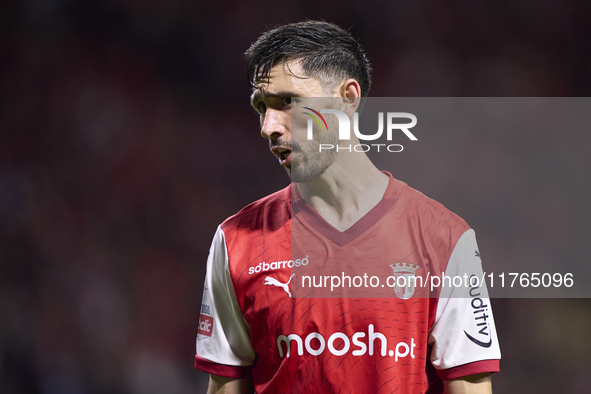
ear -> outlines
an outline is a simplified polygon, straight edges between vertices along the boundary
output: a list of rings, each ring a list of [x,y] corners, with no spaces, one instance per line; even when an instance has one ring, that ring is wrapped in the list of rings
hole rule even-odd
[[[343,103],[345,107],[345,110],[351,117],[357,109],[360,103],[361,93],[361,89],[359,83],[354,79],[348,79],[342,83],[339,91],[340,95],[343,99]]]

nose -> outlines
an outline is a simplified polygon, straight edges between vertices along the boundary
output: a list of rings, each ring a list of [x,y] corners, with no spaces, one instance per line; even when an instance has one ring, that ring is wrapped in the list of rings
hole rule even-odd
[[[272,109],[268,109],[262,119],[261,128],[261,137],[271,140],[275,140],[281,137],[286,133],[287,129],[287,125],[285,122],[289,120],[279,111]]]

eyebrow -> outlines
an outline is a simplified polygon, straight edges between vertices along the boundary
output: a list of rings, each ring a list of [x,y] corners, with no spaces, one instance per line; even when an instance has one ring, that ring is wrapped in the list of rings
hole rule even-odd
[[[279,91],[271,93],[261,93],[260,90],[256,90],[252,95],[251,97],[251,101],[250,102],[252,107],[256,109],[255,105],[254,104],[264,96],[266,97],[273,98],[296,97],[300,97],[300,96],[292,91],[284,90],[286,91]]]

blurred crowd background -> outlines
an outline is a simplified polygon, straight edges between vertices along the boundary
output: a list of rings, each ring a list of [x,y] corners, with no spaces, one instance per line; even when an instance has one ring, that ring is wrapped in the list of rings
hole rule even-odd
[[[374,65],[372,96],[588,96],[591,91],[591,3],[580,1],[521,0],[489,2],[413,1],[316,2],[143,0],[7,0],[0,2],[0,393],[203,393],[208,376],[193,369],[194,343],[207,253],[216,225],[245,205],[289,183],[258,133],[258,120],[247,100],[250,92],[241,55],[263,30],[276,24],[322,18],[348,28],[365,47]],[[505,190],[500,199],[472,197],[450,191],[450,182],[439,182],[438,171],[449,179],[453,169],[470,167],[460,152],[449,154],[451,170],[418,157],[414,172],[401,172],[401,179],[444,203],[477,227],[481,249],[497,259],[507,258],[507,251],[519,251],[519,259],[565,259],[588,265],[589,177],[591,169],[589,130],[557,130],[553,133],[516,135],[517,148],[501,150],[512,142],[486,134],[478,157],[488,158],[497,175],[479,178],[486,191],[487,179]],[[591,304],[588,300],[527,300],[493,299],[503,355],[502,370],[493,380],[496,391],[509,393],[586,392],[590,386]],[[528,182],[512,201],[513,189],[519,180]],[[472,180],[450,178],[457,186]]]

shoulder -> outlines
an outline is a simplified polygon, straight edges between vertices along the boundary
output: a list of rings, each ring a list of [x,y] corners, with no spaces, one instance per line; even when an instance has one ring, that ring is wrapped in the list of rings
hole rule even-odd
[[[396,197],[401,208],[403,208],[406,214],[419,220],[425,226],[436,228],[443,228],[452,229],[461,233],[467,231],[470,227],[465,220],[458,215],[447,208],[441,203],[429,197],[399,180],[393,179],[394,186],[396,190]]]
[[[226,219],[220,226],[225,233],[227,233],[242,229],[249,231],[277,229],[283,226],[291,218],[291,201],[290,186],[285,188],[252,203],[248,205],[235,214]]]
[[[439,202],[427,196],[421,192],[396,179],[392,179],[389,195],[397,200],[391,214],[396,221],[401,222],[413,239],[420,244],[425,246],[432,256],[436,255],[442,258],[439,264],[445,263],[461,236],[471,228],[466,221]]]

